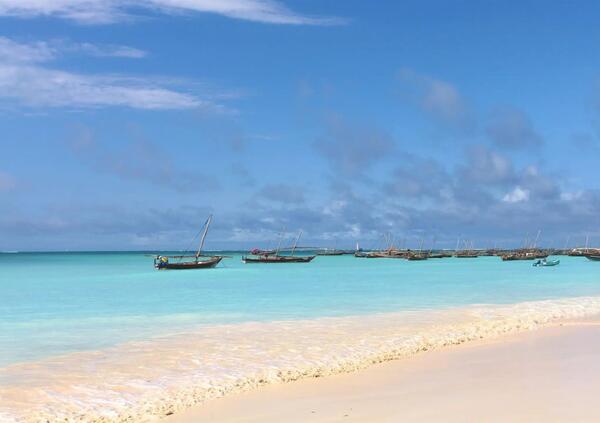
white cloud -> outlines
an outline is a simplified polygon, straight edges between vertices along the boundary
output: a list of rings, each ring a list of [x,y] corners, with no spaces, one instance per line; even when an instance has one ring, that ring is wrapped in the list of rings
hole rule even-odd
[[[53,59],[56,55],[56,51],[45,42],[25,43],[19,43],[5,37],[0,36],[0,63],[33,63],[46,62]]]
[[[0,65],[0,99],[14,100],[23,105],[31,107],[93,107],[122,106],[141,109],[188,109],[202,107],[220,107],[207,101],[203,101],[191,94],[172,90],[158,85],[149,79],[125,77],[85,75],[43,68],[34,66]]]
[[[145,57],[148,54],[143,50],[132,47],[120,45],[105,44],[77,43],[64,42],[60,43],[64,51],[79,52],[92,56],[101,57],[114,57],[136,59]]]
[[[46,64],[66,52],[80,52],[100,56],[140,57],[144,55],[143,51],[123,46],[98,45],[63,41],[20,43],[5,37],[0,37],[0,101],[14,102],[21,106],[34,107],[63,107],[84,108],[117,106],[151,110],[164,109],[182,109],[203,108],[224,111],[224,107],[209,100],[204,100],[191,93],[174,88],[175,84],[171,81],[148,78],[130,77],[110,75],[92,75],[75,73],[49,68]]]
[[[63,40],[39,41],[26,43],[15,41],[9,38],[0,36],[0,62],[9,63],[39,63],[48,62],[68,53],[79,53],[99,57],[142,58],[146,56],[146,52],[142,50],[128,46],[105,44],[79,43]]]
[[[516,186],[512,191],[508,193],[503,197],[502,201],[510,203],[515,203],[524,202],[529,200],[530,194],[529,190],[523,189],[519,186]]]
[[[265,23],[301,25],[330,25],[343,24],[345,20],[333,17],[311,17],[294,12],[278,1],[274,0],[0,0],[0,15],[22,17],[52,16],[67,19],[86,24],[104,24],[118,22],[132,17],[134,10],[145,9],[152,12],[175,13],[197,12],[218,14],[227,17]]]

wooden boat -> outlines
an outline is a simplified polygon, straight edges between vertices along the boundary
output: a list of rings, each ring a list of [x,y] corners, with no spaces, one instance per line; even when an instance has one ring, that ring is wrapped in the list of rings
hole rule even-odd
[[[559,264],[560,264],[560,260],[551,260],[541,259],[543,260],[538,260],[535,262],[533,264],[534,267],[548,267],[555,266]]]
[[[386,250],[384,251],[379,251],[371,252],[367,253],[366,257],[369,258],[386,258],[399,259],[406,258],[406,252],[398,250]]]
[[[531,260],[547,258],[549,254],[542,251],[516,251],[512,252],[506,253],[500,256],[503,261]]]
[[[277,248],[274,253],[270,253],[256,255],[252,254],[254,250],[249,253],[255,257],[243,256],[241,261],[246,264],[257,263],[307,263],[311,261],[315,258],[315,255],[309,256],[294,256],[295,251],[302,232],[300,231],[289,256],[285,255],[279,255],[281,239]]]
[[[214,268],[223,258],[223,256],[202,256],[202,250],[209,227],[212,220],[212,216],[211,214],[205,223],[203,233],[198,251],[195,255],[180,255],[176,256],[156,255],[154,258],[154,267],[158,270],[178,270],[193,269]],[[185,261],[181,261],[181,259],[191,258],[194,260]],[[176,260],[180,260],[178,261],[171,261],[171,259]]]
[[[345,251],[339,250],[325,250],[317,252],[317,255],[322,256],[339,256],[347,254]]]
[[[460,238],[458,238],[456,248],[455,248],[453,256],[457,258],[475,258],[479,257],[479,255],[473,248],[473,243],[471,242],[467,242],[467,240],[463,240],[464,245],[464,249],[460,250],[459,248],[460,244]]]
[[[441,258],[448,258],[452,257],[452,254],[448,253],[443,253],[443,252],[441,253],[432,253],[428,254],[428,258],[436,259]]]
[[[294,256],[272,255],[265,255],[267,256],[247,257],[249,256],[242,257],[242,262],[245,263],[306,263],[311,261],[317,256]]]
[[[161,270],[166,269],[173,270],[194,269],[209,268],[213,268],[224,258],[219,256],[209,257],[206,259],[200,259],[200,257],[192,256],[158,256],[155,260],[155,268]],[[193,261],[181,262],[175,262],[163,261],[163,259],[176,258],[188,258],[186,257],[193,258],[197,259]]]
[[[476,258],[480,256],[477,253],[469,251],[459,251],[454,254],[454,257],[459,258]]]
[[[275,254],[276,250],[263,250],[255,248],[256,249],[251,250],[250,253],[250,254],[255,255],[268,255]]]
[[[569,252],[568,253],[569,256],[577,256],[581,257],[596,256],[600,256],[600,249],[596,248],[583,248],[581,249],[574,249]]]
[[[417,261],[426,260],[428,259],[428,255],[424,253],[408,253],[405,258],[410,261]]]

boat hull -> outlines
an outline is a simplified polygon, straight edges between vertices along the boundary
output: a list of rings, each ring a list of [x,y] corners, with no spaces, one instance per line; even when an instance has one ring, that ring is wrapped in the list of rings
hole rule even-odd
[[[214,268],[222,259],[222,257],[215,257],[208,260],[188,262],[164,263],[157,267],[157,269],[162,270],[176,270],[199,269]]]
[[[551,267],[556,266],[560,264],[560,260],[556,260],[554,261],[550,261],[537,263],[537,262],[532,265],[535,267]]]
[[[429,258],[426,256],[408,256],[405,258],[409,261],[421,261],[426,260]]]
[[[594,261],[600,261],[600,255],[586,255],[585,257],[589,260]]]
[[[265,257],[255,257],[257,258],[249,257],[242,257],[242,262],[247,264],[260,263],[307,263],[313,260],[315,256],[298,257],[282,256],[267,256]]]
[[[445,258],[449,258],[453,256],[450,254],[429,254],[427,257],[427,258],[436,259]]]

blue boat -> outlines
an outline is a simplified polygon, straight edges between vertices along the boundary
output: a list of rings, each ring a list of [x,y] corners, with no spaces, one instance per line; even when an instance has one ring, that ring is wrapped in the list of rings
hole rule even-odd
[[[555,266],[559,264],[560,264],[560,260],[551,260],[541,259],[543,260],[538,260],[535,262],[533,264],[534,267],[548,267]]]

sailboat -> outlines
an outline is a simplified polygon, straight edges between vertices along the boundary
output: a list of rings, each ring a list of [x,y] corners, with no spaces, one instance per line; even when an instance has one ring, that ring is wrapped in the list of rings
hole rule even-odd
[[[317,255],[322,256],[339,256],[343,255],[348,254],[348,252],[343,250],[339,250],[336,248],[337,242],[335,243],[333,249],[326,248],[321,250],[317,252]]]
[[[468,243],[467,240],[463,240],[464,245],[466,249],[460,250],[459,251],[459,246],[460,236],[457,242],[457,246],[454,253],[454,257],[459,258],[475,258],[479,257],[479,255],[473,248],[473,244],[472,242]]]
[[[410,261],[419,261],[426,260],[429,256],[429,254],[423,252],[422,249],[423,244],[424,240],[422,239],[421,238],[419,249],[417,252],[408,250],[405,256],[406,259]]]
[[[154,259],[154,267],[159,270],[177,270],[190,269],[213,268],[222,260],[223,256],[203,256],[202,251],[207,233],[212,219],[212,215],[210,215],[205,223],[200,245],[195,255],[185,255],[169,256],[157,255]],[[193,260],[181,261],[184,259],[191,259]],[[172,259],[180,261],[169,261]]]
[[[297,245],[303,231],[300,231],[296,239],[289,256],[285,255],[279,255],[280,250],[279,246],[281,243],[281,238],[278,247],[274,252],[262,252],[258,255],[254,255],[254,250],[250,252],[254,257],[246,256],[242,257],[242,262],[247,264],[254,263],[307,263],[311,261],[315,258],[315,255],[309,256],[294,256]]]

